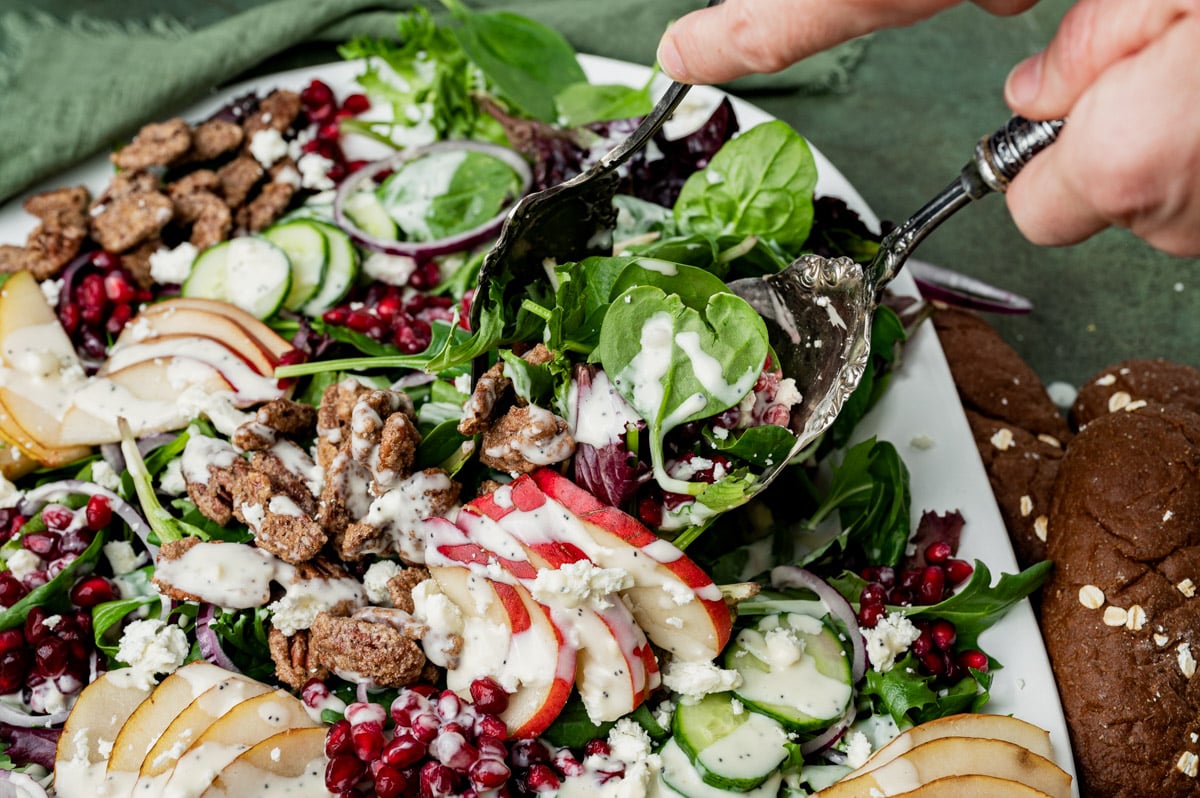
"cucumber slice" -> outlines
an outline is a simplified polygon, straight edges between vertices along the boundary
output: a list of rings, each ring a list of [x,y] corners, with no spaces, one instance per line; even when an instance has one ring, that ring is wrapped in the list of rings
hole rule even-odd
[[[338,227],[313,220],[312,224],[324,234],[327,244],[328,259],[322,281],[314,295],[300,307],[301,312],[310,317],[317,317],[337,304],[349,291],[357,278],[359,271],[359,257],[358,252],[349,236]]]
[[[673,737],[661,750],[662,769],[660,773],[661,783],[669,790],[663,790],[667,795],[677,794],[690,798],[731,798],[736,795],[745,798],[776,798],[782,779],[781,775],[777,770],[758,786],[746,791],[725,790],[708,784],[693,766],[687,755]]]
[[[693,703],[680,703],[674,715],[672,731],[675,739],[705,783],[724,789],[742,792],[758,787],[775,772],[788,755],[786,747],[787,733],[776,719],[746,709],[730,692],[712,693]]]
[[[810,732],[824,728],[843,714],[853,697],[850,657],[836,633],[820,620],[805,614],[786,613],[763,616],[753,627],[744,629],[727,649],[724,657],[725,667],[739,671],[743,684],[734,691],[738,699],[753,709],[775,718],[793,731]]]
[[[346,198],[344,212],[353,224],[365,233],[377,239],[399,240],[399,229],[397,224],[388,213],[375,191],[361,191]]]
[[[288,310],[296,310],[313,297],[322,283],[327,266],[329,245],[321,226],[309,220],[297,220],[269,227],[262,236],[285,252],[291,264],[291,286],[283,304]]]
[[[182,296],[220,300],[239,307],[260,319],[265,319],[279,310],[290,289],[291,279],[291,265],[286,254],[279,248],[265,239],[257,236],[244,236],[223,242],[207,249],[194,262],[191,273],[182,286]]]

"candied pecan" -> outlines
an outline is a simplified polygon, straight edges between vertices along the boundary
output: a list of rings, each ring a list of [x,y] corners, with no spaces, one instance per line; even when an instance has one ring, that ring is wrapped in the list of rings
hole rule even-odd
[[[57,275],[67,263],[77,255],[87,237],[87,220],[82,213],[74,209],[59,208],[46,211],[42,224],[38,225],[29,235],[25,249],[24,266],[40,281]]]
[[[56,215],[60,211],[69,211],[81,215],[86,212],[90,195],[85,186],[74,186],[45,192],[28,197],[23,203],[23,208],[29,213],[45,221],[47,216]]]
[[[288,637],[277,629],[271,628],[268,633],[268,644],[270,653],[275,666],[275,675],[279,681],[297,690],[302,689],[311,679],[324,680],[330,675],[328,669],[310,662],[309,649],[309,633],[305,630],[300,630]]]
[[[289,129],[301,110],[300,94],[289,90],[277,89],[260,101],[257,111],[247,117],[243,124],[245,146],[252,141],[254,134],[262,130],[271,129],[284,133]]]
[[[395,478],[411,473],[415,460],[416,452],[422,437],[416,425],[408,415],[402,412],[393,412],[387,419],[380,434],[378,453],[377,485],[382,483],[391,484]],[[385,471],[394,476],[389,479],[380,475],[378,471]]]
[[[192,161],[207,161],[215,159],[239,147],[243,141],[243,132],[240,125],[220,118],[214,118],[197,125],[192,132],[192,146],[187,158]]]
[[[5,244],[0,244],[0,273],[13,273],[19,271],[26,270],[26,264],[28,261],[28,252],[24,247]]]
[[[106,250],[113,252],[124,252],[158,233],[173,217],[174,207],[169,198],[158,192],[145,192],[122,197],[105,204],[103,210],[91,217],[91,235]]]
[[[90,206],[90,213],[95,214],[101,212],[108,203],[131,195],[155,192],[160,189],[160,179],[155,173],[142,169],[119,171],[113,176],[105,190]]]
[[[477,491],[477,496],[482,496],[489,495],[494,492],[502,486],[500,482],[490,479],[485,479],[480,482]]]
[[[484,432],[479,460],[486,465],[511,474],[528,473],[539,467],[563,461],[573,454],[575,445],[566,421],[547,410],[534,405],[513,407]]]
[[[233,490],[233,514],[251,529],[257,546],[292,564],[307,562],[314,557],[326,543],[327,537],[324,531],[300,504],[279,490],[269,475],[253,469],[253,464],[235,483]],[[309,506],[312,507],[312,496],[307,495]],[[256,457],[263,457],[262,453],[256,453]]]
[[[369,471],[343,450],[334,455],[329,467],[325,468],[325,482],[319,502],[318,521],[330,536],[337,542],[350,523],[366,515],[373,500],[368,490],[371,479]]]
[[[307,475],[298,473],[292,470],[278,453],[281,449],[273,447],[266,451],[256,451],[252,454],[250,462],[252,470],[267,477],[274,493],[285,495],[293,500],[307,515],[315,515],[317,508],[317,502],[310,485]],[[302,458],[307,459],[307,455],[295,445],[285,441],[283,445],[292,447],[287,457],[294,462]]]
[[[244,155],[238,157],[221,167],[218,171],[218,175],[221,185],[222,196],[231,208],[241,206],[264,175],[263,167],[252,156]]]
[[[265,184],[255,197],[239,209],[237,220],[239,229],[258,232],[270,226],[286,211],[297,191],[296,187],[290,183],[281,181],[272,181]]]
[[[206,249],[229,238],[232,227],[232,213],[223,200],[214,193],[205,191],[192,194],[176,204],[177,209],[181,209],[189,218],[184,220],[192,223],[192,227],[188,241],[200,251]]]
[[[502,360],[493,365],[481,376],[464,408],[464,415],[457,428],[463,435],[473,436],[486,430],[490,424],[493,413],[500,399],[511,385],[511,381],[504,375]]]
[[[328,613],[320,613],[314,621],[309,638],[309,662],[326,667],[332,672],[350,681],[366,681],[374,685],[388,687],[401,687],[412,683],[419,677],[426,662],[424,654],[417,642],[390,625],[334,616]]]
[[[110,156],[111,161],[121,169],[138,169],[150,166],[163,166],[171,164],[188,152],[192,145],[192,134],[189,125],[182,119],[176,118],[164,122],[148,124],[142,128],[130,143]]]
[[[233,442],[238,448],[246,450],[270,448],[277,441],[280,434],[292,437],[306,437],[312,434],[316,425],[317,410],[309,405],[282,398],[269,402],[259,407],[253,420],[243,424],[235,431]]]
[[[207,481],[186,480],[187,494],[202,515],[221,526],[227,525],[233,516],[233,494],[235,485],[249,469],[249,464],[241,458],[235,458],[228,468],[209,464]]]
[[[202,543],[199,537],[190,536],[162,543],[157,556],[157,561],[166,562],[179,559],[193,547]],[[157,577],[157,575],[151,579],[157,590],[166,597],[182,601],[200,601],[200,597],[181,590],[170,583]]]
[[[178,205],[181,199],[191,194],[202,191],[215,192],[219,190],[220,181],[216,172],[210,169],[197,169],[174,181],[167,186],[168,196]]]
[[[151,273],[150,257],[164,246],[160,237],[156,236],[143,242],[136,247],[121,255],[121,264],[130,274],[139,288],[146,289],[150,288],[154,283]]]
[[[358,520],[348,524],[342,534],[333,536],[335,549],[344,560],[353,561],[371,555],[394,555],[409,563],[424,562],[424,537],[419,525],[423,519],[447,513],[457,501],[461,486],[440,469],[430,468],[409,476],[372,502],[368,512],[357,515]]]
[[[414,605],[412,597],[412,590],[419,583],[430,577],[429,572],[424,568],[415,566],[402,569],[387,582],[387,589],[392,602],[396,608],[409,613],[414,612]]]

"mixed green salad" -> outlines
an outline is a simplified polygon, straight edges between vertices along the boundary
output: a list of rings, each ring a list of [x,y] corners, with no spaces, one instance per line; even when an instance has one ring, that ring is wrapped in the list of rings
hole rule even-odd
[[[476,275],[507,211],[520,196],[583,172],[650,111],[653,81],[634,87],[590,83],[563,37],[529,19],[445,1],[448,17],[419,8],[400,16],[395,38],[353,40],[341,54],[364,65],[346,97],[318,79],[299,92],[303,110],[281,138],[299,187],[283,215],[264,229],[186,254],[179,240],[161,246],[187,263],[136,294],[121,326],[90,338],[65,318],[91,271],[120,270],[120,254],[85,248],[75,277],[44,290],[88,370],[102,376],[145,306],[175,297],[229,303],[258,318],[290,345],[271,371],[290,427],[249,410],[198,412],[181,429],[125,435],[75,460],[0,479],[0,731],[6,776],[17,791],[52,790],[57,736],[79,692],[106,670],[145,667],[157,678],[197,659],[293,690],[328,728],[322,789],[336,795],[500,795],[626,789],[626,794],[809,795],[847,775],[902,728],[983,708],[998,660],[980,647],[980,633],[1042,584],[1048,563],[994,579],[986,564],[956,558],[965,519],[951,508],[914,513],[907,469],[893,442],[855,437],[857,423],[881,400],[926,309],[915,300],[890,296],[874,319],[871,366],[839,419],[764,492],[756,481],[792,452],[791,410],[805,389],[777,370],[764,321],[726,283],[777,272],[805,252],[870,260],[879,239],[839,198],[816,196],[817,168],[807,141],[781,121],[743,129],[729,100],[705,108],[686,134],[661,134],[622,170],[609,255],[546,264],[539,281],[475,294]],[[513,719],[536,677],[495,666],[474,638],[470,607],[454,598],[455,573],[543,610],[577,667],[552,712]],[[192,546],[242,547],[352,584],[350,607],[299,596],[278,576],[267,599],[233,607],[208,594],[185,598],[157,569]],[[401,682],[357,673],[334,654],[312,677],[284,677],[299,639],[314,649],[321,616],[401,629],[427,663]],[[209,506],[219,479],[241,480],[282,442],[295,457],[287,509],[255,514],[227,488],[223,518]],[[636,674],[627,704],[597,700],[583,664],[603,656],[575,615],[600,617]],[[323,537],[305,558],[268,542],[266,530],[286,515]],[[603,559],[620,542],[658,566],[657,577]],[[398,742],[440,711],[439,725],[401,757]],[[218,115],[246,119],[261,98],[240,97]],[[496,662],[536,649],[492,640]],[[404,573],[415,579],[400,596],[382,586]],[[707,607],[703,629],[692,627],[687,605]],[[449,616],[432,611],[434,596],[459,604]],[[447,686],[474,709],[448,709]],[[474,381],[471,364],[482,357],[489,368]]]

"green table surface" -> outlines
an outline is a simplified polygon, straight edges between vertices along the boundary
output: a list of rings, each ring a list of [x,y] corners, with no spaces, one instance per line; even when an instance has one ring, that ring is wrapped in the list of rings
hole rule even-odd
[[[733,90],[801,131],[842,170],[880,217],[899,222],[946,184],[964,164],[978,138],[999,126],[1009,116],[1001,94],[1004,78],[1013,64],[1047,44],[1070,1],[1044,0],[1030,12],[1006,19],[993,18],[967,2],[914,27],[874,33],[847,79],[830,91],[797,90],[791,80],[736,84]],[[1037,307],[1029,316],[990,316],[997,328],[1046,382],[1077,385],[1110,364],[1131,357],[1164,357],[1200,366],[1200,266],[1195,259],[1172,258],[1157,252],[1124,231],[1110,230],[1076,247],[1044,249],[1025,242],[1010,220],[1002,198],[990,197],[959,213],[923,244],[917,257],[961,271],[1031,298]],[[225,79],[336,59],[333,43],[357,31],[390,32],[396,9],[408,5],[405,0],[341,0],[353,13],[327,12],[338,0],[293,1],[283,26],[257,22],[222,41],[215,74]],[[470,5],[518,10],[561,29],[579,50],[652,64],[656,40],[668,20],[694,5],[676,0],[526,0],[506,2],[468,0]],[[33,4],[0,0],[0,79],[5,70],[5,16],[24,11],[65,20],[83,12],[92,20],[183,28],[198,36],[211,26],[229,25],[239,15],[271,4],[266,0],[54,0]],[[325,9],[329,22],[309,31],[295,9]],[[27,113],[9,92],[0,91],[0,117]],[[76,52],[62,57],[80,59],[91,75],[118,68]],[[0,143],[0,165],[26,144],[9,134],[8,144]],[[42,76],[17,71],[8,77],[29,89]],[[48,95],[62,86],[61,74],[36,85]],[[33,144],[38,124],[25,133]]]

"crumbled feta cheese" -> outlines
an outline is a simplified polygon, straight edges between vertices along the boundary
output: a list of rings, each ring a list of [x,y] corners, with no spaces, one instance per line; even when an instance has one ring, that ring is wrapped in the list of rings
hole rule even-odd
[[[369,566],[363,577],[363,585],[371,603],[380,606],[393,606],[387,585],[390,580],[400,572],[400,566],[393,560],[379,560]]]
[[[613,758],[627,762],[633,762],[643,759],[652,752],[652,744],[648,732],[637,722],[627,717],[622,717],[616,721],[609,733],[608,740]]]
[[[16,486],[0,474],[0,508],[16,507],[24,497],[23,492],[17,489]]]
[[[261,504],[257,503],[243,503],[240,508],[242,516],[250,529],[257,533],[262,523],[265,519],[265,511]]]
[[[172,496],[179,496],[185,493],[187,489],[182,467],[182,457],[177,457],[168,462],[159,477],[159,487],[165,493]]]
[[[429,630],[421,641],[428,660],[444,668],[461,641],[455,639],[462,634],[464,626],[461,610],[441,590],[435,580],[427,579],[417,584],[412,591],[412,595],[414,607],[412,615],[419,621],[426,624]]]
[[[864,629],[863,634],[866,642],[867,654],[873,668],[880,673],[885,673],[893,667],[898,656],[904,653],[913,642],[920,636],[920,632],[910,620],[899,612],[893,612],[880,619],[874,628]]]
[[[1176,586],[1180,593],[1190,599],[1196,595],[1196,587],[1192,579],[1186,578],[1176,585]]]
[[[265,168],[269,168],[288,154],[288,145],[279,131],[273,128],[267,128],[256,131],[249,144],[250,154]]]
[[[857,769],[865,763],[872,753],[872,747],[870,741],[864,733],[856,730],[846,734],[839,749],[844,750],[846,757],[845,765],[853,769]]]
[[[154,687],[156,674],[170,674],[180,667],[186,658],[190,649],[186,634],[180,627],[157,619],[134,621],[126,626],[118,646],[117,659],[130,665],[136,682],[146,690]]]
[[[145,553],[136,553],[129,542],[117,540],[104,544],[103,552],[111,567],[114,575],[118,576],[130,573],[140,567],[148,561]]]
[[[46,299],[48,305],[54,308],[58,304],[63,284],[63,279],[49,279],[40,283],[41,290]]]
[[[932,449],[935,445],[935,439],[928,434],[922,433],[913,437],[910,441],[910,446],[918,450],[924,451]]]
[[[91,473],[91,479],[94,483],[114,492],[119,490],[121,486],[121,478],[109,464],[103,460],[97,460],[92,464]]]
[[[587,559],[565,564],[556,569],[539,569],[531,590],[535,599],[544,604],[572,609],[585,606],[600,610],[613,606],[611,596],[616,592],[633,586],[632,576],[622,568],[599,568]]]
[[[33,573],[42,569],[43,565],[41,558],[31,551],[21,548],[8,557],[6,563],[10,572],[18,579],[23,579]]]
[[[418,266],[414,258],[406,256],[374,252],[362,262],[362,270],[367,276],[384,283],[391,285],[402,286],[406,285]]]
[[[327,175],[335,162],[316,153],[306,153],[298,159],[297,165],[301,178],[301,185],[305,188],[321,191],[334,188],[335,182]]]
[[[198,254],[197,248],[189,242],[183,242],[173,249],[160,248],[149,257],[151,278],[158,284],[182,284],[191,273],[191,269]]]
[[[348,602],[354,605],[361,603],[364,591],[354,579],[336,579],[314,578],[310,579],[299,579],[286,586],[284,595],[265,609],[272,613],[271,625],[287,637],[311,627],[320,613],[329,611]]]
[[[697,699],[709,694],[731,690],[741,685],[742,677],[737,671],[722,669],[710,662],[671,661],[662,673],[662,684],[674,692],[688,698]]]

